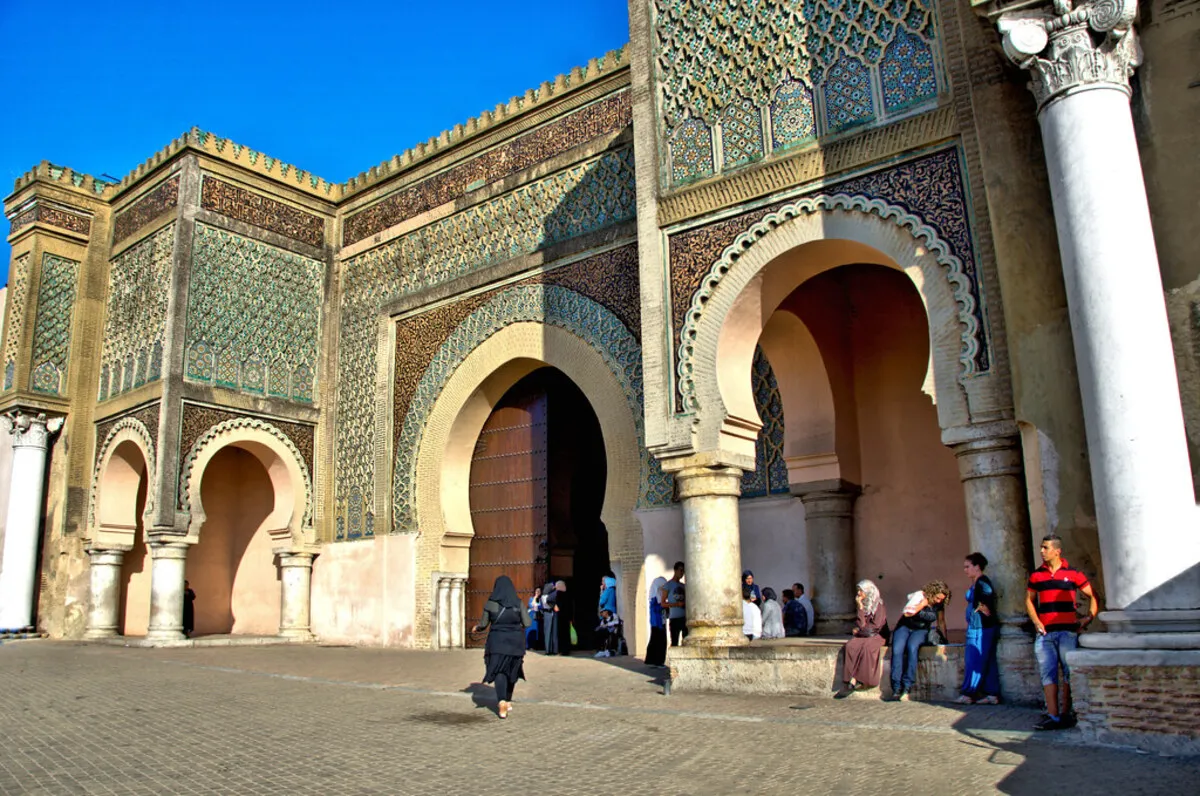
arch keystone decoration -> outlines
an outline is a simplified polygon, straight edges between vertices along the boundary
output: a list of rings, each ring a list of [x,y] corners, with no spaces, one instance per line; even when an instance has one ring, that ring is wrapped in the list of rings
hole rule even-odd
[[[266,469],[274,490],[276,503],[265,524],[277,550],[287,547],[310,545],[316,541],[312,521],[314,495],[311,476],[300,452],[290,438],[270,422],[261,418],[241,417],[226,420],[213,426],[196,441],[183,460],[180,471],[179,492],[182,510],[190,515],[187,542],[196,543],[206,518],[201,499],[202,476],[210,460],[221,450],[231,445],[245,450],[258,458]]]

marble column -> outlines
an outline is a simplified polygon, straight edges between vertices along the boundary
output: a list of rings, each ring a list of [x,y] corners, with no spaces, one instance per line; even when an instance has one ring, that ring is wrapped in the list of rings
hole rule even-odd
[[[1133,25],[1137,0],[1055,1],[1053,7],[1002,14],[998,21],[1006,54],[1029,72],[1043,138],[1078,369],[1108,606],[1119,610],[1101,618],[1124,629],[1200,629],[1200,536],[1175,365],[1161,278],[1129,103],[1129,78],[1141,58]]]
[[[996,587],[1001,637],[1017,637],[1024,643],[1029,640],[1024,625],[1028,620],[1024,609],[1025,587],[1031,565],[1030,529],[1019,431],[1014,421],[995,422],[947,429],[942,434],[943,442],[954,451],[958,463],[965,499],[970,550],[963,551],[963,555],[973,551],[982,553],[989,561],[986,573]]]
[[[728,467],[696,467],[680,470],[675,476],[683,514],[686,576],[686,609],[689,634],[685,643],[689,646],[735,646],[747,643],[742,631],[740,532],[738,505],[741,489],[741,469]]]
[[[124,551],[104,549],[88,549],[90,561],[90,607],[85,639],[100,639],[118,636],[121,575]]]
[[[854,503],[861,490],[849,482],[836,480],[792,486],[792,491],[804,504],[806,543],[811,583],[806,586],[817,616],[815,631],[816,635],[842,635],[850,632],[855,622],[857,611],[855,600],[856,570],[854,536]]]
[[[464,648],[465,622],[466,622],[464,596],[465,578],[455,577],[451,579],[449,592],[450,610],[450,647],[457,649]]]
[[[183,617],[185,568],[189,544],[159,537],[150,539],[149,546],[152,558],[151,587],[151,602],[148,633],[146,639],[151,642],[172,642],[184,640],[182,621]]]
[[[447,649],[451,647],[451,633],[450,624],[452,620],[450,585],[450,578],[446,576],[440,576],[437,581],[436,603],[437,607],[437,648],[442,649]]]
[[[311,641],[314,637],[311,631],[311,585],[314,554],[309,552],[288,552],[279,554],[279,563],[282,587],[281,591],[280,636]]]
[[[63,418],[47,419],[44,414],[32,415],[16,410],[7,415],[13,437],[13,450],[9,502],[7,510],[2,563],[0,567],[0,630],[20,630],[32,626],[39,569],[38,548],[41,537],[47,454],[50,437],[62,427]]]

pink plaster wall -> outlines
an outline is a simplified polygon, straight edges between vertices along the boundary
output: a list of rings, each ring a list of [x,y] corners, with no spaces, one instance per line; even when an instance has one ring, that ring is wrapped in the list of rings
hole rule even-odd
[[[947,615],[949,627],[963,627],[961,562],[969,550],[964,498],[954,454],[942,444],[934,402],[922,391],[929,360],[928,326],[924,307],[911,281],[903,273],[878,266],[849,266],[828,271],[806,282],[784,305],[809,327],[820,346],[832,381],[838,414],[838,458],[844,457],[843,441],[855,435],[863,491],[855,506],[856,578],[873,578],[881,588],[890,616],[898,614],[907,594],[935,577],[948,581],[957,596]],[[787,427],[806,422],[801,412],[784,413]],[[772,362],[776,370],[787,364]]]
[[[202,477],[201,495],[206,521],[200,531],[199,542],[189,550],[185,574],[197,596],[195,604],[196,635],[219,634],[275,635],[279,630],[281,587],[268,532],[264,523],[274,507],[273,489],[265,468],[254,455],[235,447],[226,447],[212,457]]]
[[[412,646],[413,628],[416,621],[414,588],[416,575],[417,537],[413,535],[387,535],[368,539],[326,544],[314,562],[312,588],[312,631],[324,642],[378,646]],[[430,616],[422,616],[419,621],[431,622]]]

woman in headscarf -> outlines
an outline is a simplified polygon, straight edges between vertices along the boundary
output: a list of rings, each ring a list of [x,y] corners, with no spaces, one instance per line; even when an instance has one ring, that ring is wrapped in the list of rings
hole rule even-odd
[[[748,570],[743,570],[743,587],[748,587],[751,592],[751,600],[755,605],[761,609],[762,597],[761,591],[758,585],[754,583],[754,576],[752,571]]]
[[[510,578],[502,575],[496,579],[492,593],[485,604],[483,615],[474,631],[479,632],[490,626],[485,646],[485,684],[495,683],[499,716],[502,720],[508,716],[516,679],[524,679],[523,660],[525,651],[524,634],[531,621],[520,600]]]
[[[644,661],[648,666],[661,666],[665,665],[667,646],[667,633],[665,611],[659,600],[660,593],[668,581],[662,575],[654,580],[650,587],[649,599],[650,637],[646,651]]]
[[[568,594],[565,581],[560,580],[555,583],[554,623],[557,636],[556,653],[560,655],[569,656],[571,651],[572,645],[570,636],[573,616],[571,595]]]
[[[602,577],[601,582],[600,595],[598,607],[598,613],[606,610],[614,615],[618,615],[617,606],[617,599],[616,580],[615,575],[612,570],[609,570],[606,575]]]
[[[777,600],[775,591],[770,587],[762,589],[763,602],[762,607],[762,639],[769,639],[785,638],[785,631],[783,621],[782,607]]]
[[[858,583],[856,596],[857,616],[852,638],[844,647],[845,660],[844,665],[843,688],[835,694],[835,698],[844,698],[857,688],[871,688],[879,686],[881,670],[880,662],[885,640],[883,634],[887,628],[886,609],[877,587],[871,580],[864,579]]]

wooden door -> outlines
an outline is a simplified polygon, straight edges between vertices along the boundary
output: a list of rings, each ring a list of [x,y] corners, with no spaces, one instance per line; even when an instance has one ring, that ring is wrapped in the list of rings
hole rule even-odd
[[[486,422],[474,451],[469,480],[470,508],[475,534],[471,544],[466,600],[467,621],[471,627],[478,621],[497,576],[506,575],[511,578],[522,601],[527,601],[535,587],[543,584],[547,575],[545,566],[548,522],[547,499],[547,392],[540,384],[523,382],[507,393]],[[482,646],[483,638],[468,638],[468,646]]]

